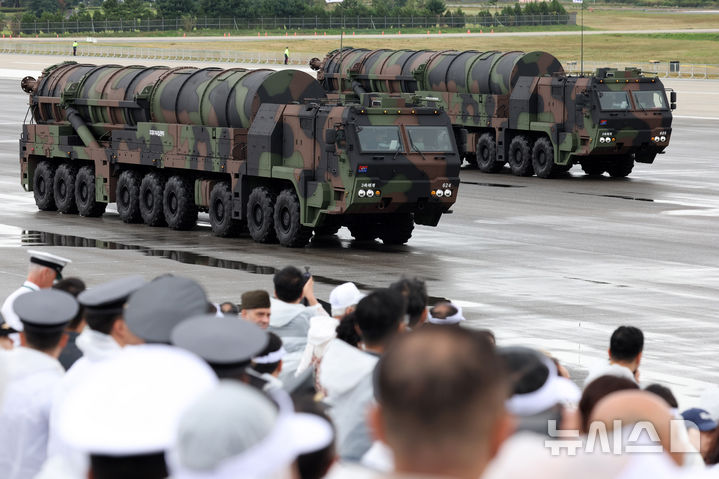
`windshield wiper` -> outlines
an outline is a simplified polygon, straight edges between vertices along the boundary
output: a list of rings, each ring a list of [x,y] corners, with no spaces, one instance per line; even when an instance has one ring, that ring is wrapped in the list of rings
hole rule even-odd
[[[395,151],[392,159],[393,161],[396,160],[397,155],[400,153],[401,149],[401,142],[400,144]]]
[[[426,157],[425,157],[423,152],[419,150],[415,144],[411,142],[412,146],[412,149],[420,154],[424,161],[425,160],[426,162]]]

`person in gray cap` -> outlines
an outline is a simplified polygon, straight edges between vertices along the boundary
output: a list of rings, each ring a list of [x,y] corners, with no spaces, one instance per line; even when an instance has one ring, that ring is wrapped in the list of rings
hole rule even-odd
[[[82,383],[96,364],[116,356],[126,345],[141,344],[142,340],[130,332],[124,321],[124,306],[129,296],[146,283],[141,276],[130,276],[105,283],[82,292],[78,297],[78,302],[84,309],[84,315],[87,325],[76,341],[83,355],[67,372],[60,382],[53,397],[50,418],[48,449],[48,463],[43,469],[44,477],[52,478],[60,463],[65,469],[72,468],[82,470],[87,466],[83,457],[76,457],[70,449],[58,439],[57,420],[58,412],[70,391]]]
[[[4,302],[0,310],[8,324],[17,331],[21,331],[23,326],[19,318],[14,311],[13,304],[18,297],[24,294],[42,289],[50,288],[56,280],[62,279],[62,270],[71,260],[59,256],[44,252],[32,250],[28,250],[30,257],[30,264],[27,277],[23,285],[8,296]],[[13,338],[17,345],[18,336]]]
[[[5,479],[25,479],[34,477],[45,460],[48,435],[48,419],[51,407],[52,393],[63,377],[64,370],[57,359],[68,339],[64,329],[79,309],[77,301],[70,294],[60,291],[47,289],[22,295],[14,302],[15,311],[22,321],[24,328],[20,333],[21,346],[10,351],[2,351],[0,360],[8,363],[8,377],[5,398],[0,411],[0,469]]]
[[[175,326],[188,318],[204,314],[208,311],[208,300],[204,289],[194,280],[187,278],[172,276],[162,276],[148,283],[132,294],[127,302],[125,313],[125,321],[130,331],[144,342],[170,344],[172,331]]]
[[[210,314],[191,317],[178,324],[172,331],[170,337],[173,345],[194,353],[206,361],[215,372],[219,378],[235,379],[245,382],[250,382],[247,369],[254,357],[266,347],[269,339],[267,333],[253,323],[239,319],[223,317],[219,318]]]

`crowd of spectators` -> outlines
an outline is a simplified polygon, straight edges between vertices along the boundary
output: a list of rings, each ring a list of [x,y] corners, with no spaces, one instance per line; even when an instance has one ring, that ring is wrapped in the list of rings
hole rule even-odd
[[[135,275],[88,287],[80,278],[61,278],[69,259],[32,250],[27,281],[3,302],[0,323],[0,476],[9,479],[188,479],[453,478],[466,479],[551,478],[719,478],[719,389],[712,389],[694,405],[680,405],[669,387],[639,381],[645,334],[636,327],[619,325],[609,339],[606,360],[581,381],[548,352],[526,347],[501,345],[491,331],[474,328],[457,302],[440,301],[430,305],[423,280],[403,277],[387,287],[363,293],[352,283],[337,284],[325,302],[315,296],[313,277],[290,265],[274,274],[272,289],[238,292],[239,301],[212,302],[197,281],[167,274],[150,280]]]

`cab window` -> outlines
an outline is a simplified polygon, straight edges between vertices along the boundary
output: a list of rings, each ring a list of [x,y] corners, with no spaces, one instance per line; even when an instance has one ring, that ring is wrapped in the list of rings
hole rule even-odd
[[[395,126],[361,126],[357,128],[357,134],[362,152],[390,152],[403,151],[403,146],[400,137],[399,127]]]
[[[633,94],[635,103],[638,109],[668,109],[665,96],[662,91],[634,91]]]
[[[630,105],[629,98],[626,91],[605,91],[601,92],[598,92],[600,104],[602,110],[630,110]]]
[[[410,149],[424,152],[434,152],[451,153],[453,151],[449,128],[441,126],[405,126],[406,130],[409,136],[412,148]]]

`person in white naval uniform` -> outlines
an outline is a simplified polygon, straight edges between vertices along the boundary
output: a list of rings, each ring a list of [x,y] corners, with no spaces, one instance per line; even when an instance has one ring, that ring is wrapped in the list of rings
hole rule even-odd
[[[23,285],[8,296],[5,300],[0,310],[6,321],[9,326],[18,331],[22,331],[23,326],[13,308],[14,301],[20,296],[24,294],[42,289],[49,288],[53,285],[54,281],[62,279],[62,269],[72,260],[44,252],[32,250],[28,250],[30,257],[30,264],[27,278]],[[14,338],[17,346],[18,335]]]
[[[58,471],[67,472],[68,477],[87,477],[87,458],[82,454],[73,450],[59,440],[57,429],[57,418],[58,412],[68,394],[85,380],[95,365],[117,355],[124,346],[143,343],[140,339],[130,332],[124,321],[124,305],[131,294],[146,284],[142,276],[130,276],[115,280],[87,289],[78,296],[78,302],[84,309],[84,315],[87,325],[76,341],[83,354],[67,372],[60,382],[53,396],[49,427],[49,436],[47,450],[48,459],[41,472],[35,479],[58,479],[65,476]]]
[[[63,329],[77,313],[79,308],[78,303],[72,295],[58,290],[47,289],[19,296],[14,304],[15,311],[21,319],[24,329],[20,334],[21,346],[8,351],[2,351],[0,361],[7,364],[7,378],[5,396],[0,411],[0,470],[4,479],[27,479],[35,476],[45,460],[48,436],[48,425],[53,391],[64,375],[64,370],[57,359],[67,341],[67,335]]]

